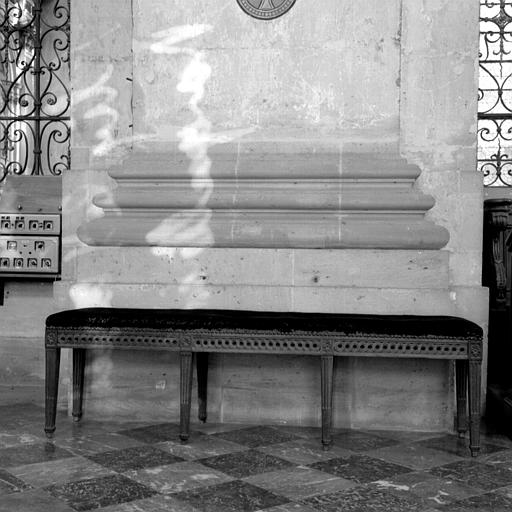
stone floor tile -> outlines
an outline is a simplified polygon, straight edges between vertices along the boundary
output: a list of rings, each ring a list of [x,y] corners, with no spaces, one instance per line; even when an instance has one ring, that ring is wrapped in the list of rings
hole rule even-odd
[[[81,457],[72,457],[70,458],[62,459],[34,464],[25,465],[14,467],[9,469],[15,476],[34,487],[44,487],[61,484],[68,482],[100,477],[112,474],[114,473],[106,468],[93,462]]]
[[[439,507],[439,511],[446,512],[510,512],[512,509],[512,499],[497,493],[491,492],[468,498]]]
[[[234,424],[226,423],[208,423],[210,422],[193,424],[192,423],[191,428],[196,431],[205,434],[213,434],[231,431],[235,430],[239,430],[243,427],[238,423]]]
[[[55,485],[46,488],[47,492],[57,498],[68,503],[71,507],[77,511],[83,511],[105,507],[109,505],[117,504],[151,497],[156,493],[149,488],[122,475],[114,475],[67,483],[62,485]]]
[[[430,469],[429,473],[437,477],[454,481],[482,491],[488,491],[507,486],[512,484],[512,472],[506,469],[477,462],[473,460],[465,460]]]
[[[287,425],[279,425],[273,427],[285,433],[302,438],[309,439],[314,439],[321,443],[322,431],[321,427],[312,426],[306,427]],[[338,430],[333,429],[333,434]]]
[[[262,473],[280,470],[293,467],[293,464],[283,459],[254,450],[247,450],[203,459],[197,461],[206,466],[222,472],[235,478],[242,478]]]
[[[453,462],[459,461],[463,459],[453,454],[444,451],[432,449],[418,443],[411,443],[407,444],[401,444],[369,451],[365,454],[374,457],[418,470],[427,469]]]
[[[44,415],[45,413],[44,408],[31,403],[20,404],[4,405],[0,406],[0,428],[3,430],[12,430],[27,424],[38,423],[42,425],[44,424]]]
[[[310,464],[315,462],[328,460],[340,457],[353,455],[354,453],[336,446],[332,446],[330,450],[324,450],[320,442],[306,438],[293,441],[258,448],[259,451],[270,454],[289,461],[296,464]]]
[[[455,435],[448,434],[443,436],[428,439],[417,442],[425,447],[443,451],[462,457],[471,458],[471,452],[469,448],[469,439],[465,438],[462,439]],[[494,453],[505,449],[503,445],[498,445],[482,442],[479,455],[484,455]]]
[[[278,506],[264,509],[267,512],[317,512],[317,510],[303,504],[299,503],[290,503]]]
[[[151,446],[146,445],[119,450],[103,452],[88,456],[91,461],[111,469],[119,473],[128,471],[167,465],[179,462],[184,462],[183,458],[170,454]]]
[[[254,512],[285,504],[289,501],[288,499],[247,483],[235,480],[233,481],[207,488],[201,488],[182,492],[175,495],[176,498],[199,509],[201,512]]]
[[[106,433],[95,433],[92,435],[77,436],[59,439],[52,441],[55,445],[66,449],[75,455],[81,455],[85,456],[101,452],[125,449],[135,447],[144,446],[144,444],[137,440],[117,433]]]
[[[74,424],[82,426],[85,428],[89,428],[93,427],[95,429],[107,432],[117,432],[123,430],[130,430],[143,427],[147,427],[156,424],[156,421],[152,421],[136,420],[124,418],[118,419],[104,419],[94,416],[84,416],[81,421]]]
[[[503,468],[512,471],[512,450],[501,451],[496,453],[478,458],[479,462],[484,462],[487,464],[497,467]]]
[[[20,492],[31,488],[30,485],[16,477],[13,473],[0,469],[0,496],[1,496],[15,492]]]
[[[347,449],[354,452],[362,452],[394,445],[398,444],[398,441],[359,431],[347,431],[333,435],[333,443],[335,447]]]
[[[427,507],[423,501],[418,498],[405,495],[401,497],[396,495],[374,487],[360,486],[348,490],[330,494],[311,497],[302,501],[303,504],[309,505],[321,512],[424,512]]]
[[[90,435],[97,433],[105,433],[107,431],[94,422],[83,420],[79,422],[75,422],[67,413],[61,412],[57,414],[56,423],[56,428],[52,436],[52,439],[56,439],[74,437],[79,437],[84,436],[86,432]],[[23,424],[21,428],[28,433],[35,436],[47,439],[44,429],[45,422],[44,409],[41,417]]]
[[[0,450],[0,466],[5,468],[28,464],[32,464],[71,457],[74,455],[71,452],[47,442],[48,443],[38,443],[31,445],[26,445],[1,449]]]
[[[188,505],[181,501],[176,500],[172,495],[157,495],[151,498],[143,499],[121,504],[108,506],[100,509],[100,512],[199,512],[197,508]]]
[[[501,495],[505,496],[510,499],[512,499],[512,485],[509,486],[501,488],[496,491],[495,492]]]
[[[238,451],[247,450],[247,447],[208,435],[199,435],[185,443],[170,441],[156,444],[154,446],[166,452],[176,456],[181,457],[186,460],[193,460],[221,455]]]
[[[165,494],[176,493],[200,487],[211,486],[233,480],[233,478],[225,474],[210,468],[208,468],[196,462],[184,462],[160,467],[125,472],[125,475],[136,481],[148,486],[160,493]]]
[[[150,444],[168,441],[178,441],[179,439],[180,425],[173,423],[164,423],[160,424],[118,431],[117,433],[137,440],[141,442]]]
[[[335,475],[348,480],[352,480],[361,484],[389,478],[402,473],[412,472],[411,468],[369,457],[365,455],[352,455],[354,456],[333,459],[326,461],[310,464],[309,467]]]
[[[350,488],[356,485],[354,482],[347,480],[319,471],[304,467],[296,467],[290,469],[256,475],[243,479],[244,481],[270,491],[277,495],[284,496],[292,500],[297,500],[309,497],[314,495],[331,493]]]
[[[0,500],[0,512],[75,512],[68,504],[53,497],[43,490],[38,489],[36,490],[23,492],[2,496]]]
[[[275,428],[266,426],[257,426],[213,434],[216,437],[232,442],[252,448],[286,442],[298,439],[298,436],[297,436],[283,432]]]
[[[2,431],[0,434],[0,449],[13,447],[22,445],[26,445],[38,443],[44,443],[46,439],[42,436],[36,436],[29,433],[22,432],[16,431]]]
[[[375,430],[365,430],[364,432],[389,439],[395,440],[401,443],[407,443],[424,440],[432,438],[439,437],[439,432],[415,431],[387,430],[380,429]]]
[[[400,496],[411,494],[422,499],[426,503],[434,507],[453,502],[479,493],[480,492],[470,487],[454,481],[437,478],[425,472],[416,472],[412,473],[404,474],[385,480],[381,480],[374,482],[370,485]]]

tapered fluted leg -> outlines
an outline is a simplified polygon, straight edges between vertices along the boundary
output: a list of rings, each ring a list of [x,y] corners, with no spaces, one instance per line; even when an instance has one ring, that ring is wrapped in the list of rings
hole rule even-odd
[[[180,355],[180,434],[179,436],[182,442],[186,442],[189,437],[191,400],[192,378],[192,352],[181,352]]]
[[[322,443],[324,450],[328,450],[332,443],[332,402],[333,380],[333,370],[334,356],[321,356],[321,393],[322,415]]]
[[[207,416],[207,390],[208,368],[208,353],[196,353],[196,367],[197,371],[198,393],[198,417],[201,422],[206,422]]]
[[[60,353],[61,349],[56,347],[46,347],[46,369],[45,392],[45,432],[47,437],[51,438],[55,430],[56,415],[58,395],[58,390],[60,363]]]
[[[469,361],[469,419],[470,441],[470,448],[472,456],[477,456],[480,449],[480,415],[481,375],[481,361]]]
[[[467,404],[468,376],[468,360],[456,360],[456,388],[457,410],[457,415],[456,426],[459,437],[463,438],[468,428]]]
[[[73,350],[73,400],[72,415],[75,422],[79,421],[82,416],[83,398],[84,380],[84,376],[86,356],[86,349],[77,348]]]

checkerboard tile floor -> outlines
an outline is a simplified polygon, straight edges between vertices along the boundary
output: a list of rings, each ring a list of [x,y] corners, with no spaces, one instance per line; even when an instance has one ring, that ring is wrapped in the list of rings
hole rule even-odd
[[[484,434],[482,455],[476,459],[470,458],[467,440],[446,434],[406,432],[338,430],[335,435],[333,448],[327,453],[320,448],[320,429],[279,426],[195,425],[189,444],[179,443],[177,424],[140,424],[98,421],[86,418],[78,425],[62,414],[58,416],[56,437],[49,443],[43,433],[44,410],[29,403],[11,406],[0,406],[0,512],[65,512],[95,510],[106,512],[257,512],[426,512],[445,511],[511,512],[512,508],[512,441],[500,435]]]

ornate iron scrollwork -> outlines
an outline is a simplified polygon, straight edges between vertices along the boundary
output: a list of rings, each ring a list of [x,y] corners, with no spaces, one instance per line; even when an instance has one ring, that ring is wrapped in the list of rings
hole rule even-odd
[[[285,14],[292,8],[296,1],[297,0],[237,0],[238,4],[246,13],[255,18],[265,20],[271,20],[279,17]]]
[[[483,173],[485,186],[512,186],[512,0],[480,0],[480,81],[478,99],[478,160],[479,170]]]
[[[9,174],[58,175],[70,167],[70,96],[69,92],[70,54],[70,0],[0,0],[0,182]]]

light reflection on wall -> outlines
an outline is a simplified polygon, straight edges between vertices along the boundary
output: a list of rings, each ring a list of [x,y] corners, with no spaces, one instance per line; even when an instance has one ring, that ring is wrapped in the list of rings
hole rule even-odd
[[[171,215],[145,236],[149,244],[163,237],[169,240],[186,230],[188,238],[196,238],[213,242],[213,235],[210,228],[211,210],[206,208],[214,186],[210,175],[211,161],[208,155],[208,149],[212,142],[212,125],[199,105],[205,94],[205,86],[211,75],[212,69],[208,63],[204,52],[188,47],[176,46],[181,42],[198,37],[212,30],[213,26],[196,24],[177,27],[155,34],[154,38],[160,40],[151,45],[151,51],[160,54],[167,54],[171,58],[176,55],[187,55],[191,58],[182,73],[176,91],[189,96],[188,105],[195,118],[192,122],[178,131],[179,150],[186,154],[190,161],[188,170],[191,177],[190,187],[200,194],[196,206],[200,213],[192,225],[189,220],[179,219],[175,216]],[[200,269],[198,264],[189,266],[189,273],[181,278],[179,287],[180,303],[187,308],[204,306],[208,300],[207,290],[198,286]],[[151,252],[158,256],[167,255],[170,264],[175,253],[185,260],[191,260],[200,253],[203,249],[181,249],[154,247]]]

